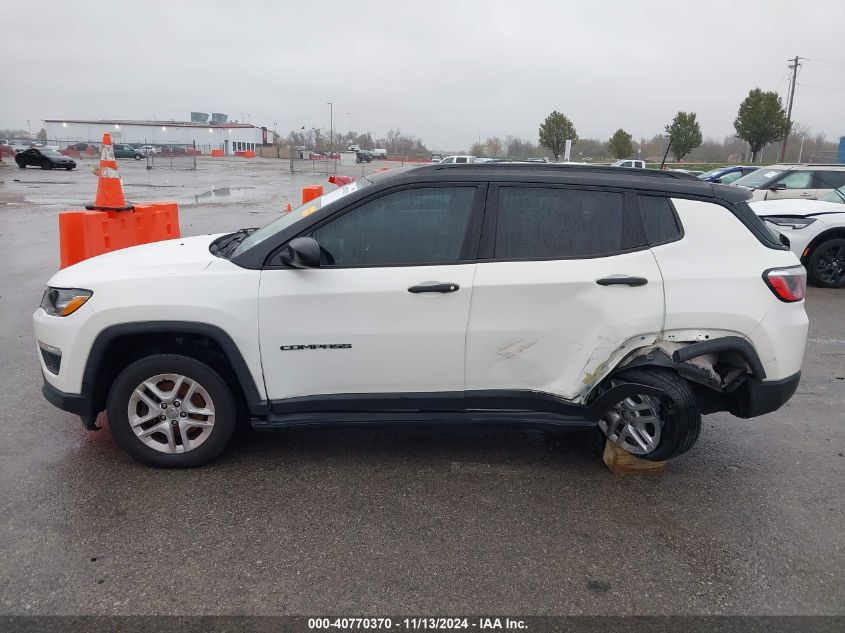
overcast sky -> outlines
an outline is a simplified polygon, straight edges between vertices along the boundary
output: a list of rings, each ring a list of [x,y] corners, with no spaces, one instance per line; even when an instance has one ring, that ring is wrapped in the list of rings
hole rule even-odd
[[[298,0],[176,1],[77,0],[69,3],[28,0],[1,3],[0,128],[39,128],[44,118],[188,119],[190,111],[225,112],[238,121],[248,112],[249,121],[284,133],[305,126],[329,127],[329,101],[334,102],[334,126],[341,133],[351,128],[379,136],[396,127],[421,137],[431,149],[460,149],[488,136],[511,134],[536,141],[538,124],[554,108],[572,118],[580,137],[607,138],[621,126],[638,138],[660,132],[678,110],[697,111],[705,138],[731,134],[738,105],[752,87],[787,93],[787,58],[797,55],[809,58],[799,74],[793,118],[832,139],[845,134],[845,0],[697,0],[611,0],[576,2],[436,0],[344,2]]]

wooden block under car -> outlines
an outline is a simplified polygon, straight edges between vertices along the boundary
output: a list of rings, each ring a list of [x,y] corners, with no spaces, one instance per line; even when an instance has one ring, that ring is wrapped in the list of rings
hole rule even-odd
[[[644,472],[660,472],[664,470],[668,461],[661,461],[657,462],[641,459],[617,446],[609,441],[606,441],[603,457],[605,463],[612,475],[620,475]]]

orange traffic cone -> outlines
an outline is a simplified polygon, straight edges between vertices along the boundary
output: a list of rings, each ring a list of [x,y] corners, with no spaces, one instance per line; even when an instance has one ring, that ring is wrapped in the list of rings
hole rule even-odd
[[[292,207],[290,203],[288,203],[286,207],[285,212],[288,212],[292,211]]]
[[[107,210],[116,211],[133,210],[133,206],[126,203],[123,193],[116,163],[110,133],[104,133],[98,173],[98,186],[95,200],[93,204],[84,206],[88,210]]]

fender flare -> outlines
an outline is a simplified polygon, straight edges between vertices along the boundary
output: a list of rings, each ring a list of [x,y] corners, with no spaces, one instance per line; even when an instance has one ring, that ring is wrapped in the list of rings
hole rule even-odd
[[[113,325],[105,328],[98,333],[91,346],[82,379],[82,394],[88,394],[93,399],[98,374],[102,365],[105,353],[111,343],[118,338],[134,334],[178,334],[201,335],[215,341],[223,351],[240,386],[251,414],[256,415],[265,415],[270,410],[267,401],[262,398],[250,371],[239,349],[230,336],[220,327],[206,323],[189,321],[139,321]]]

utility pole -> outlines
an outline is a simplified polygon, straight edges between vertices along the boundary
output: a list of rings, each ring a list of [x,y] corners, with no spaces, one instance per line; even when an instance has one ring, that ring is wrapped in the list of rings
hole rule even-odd
[[[800,65],[799,63],[800,57],[797,56],[790,60],[789,69],[792,69],[792,76],[788,101],[787,114],[787,134],[784,136],[781,147],[778,162],[782,163],[785,159],[785,155],[788,142],[788,137],[791,130],[791,116],[793,105],[795,88],[798,69]]]
[[[330,107],[330,144],[329,151],[332,152],[334,148],[333,143],[333,102],[326,102]]]

